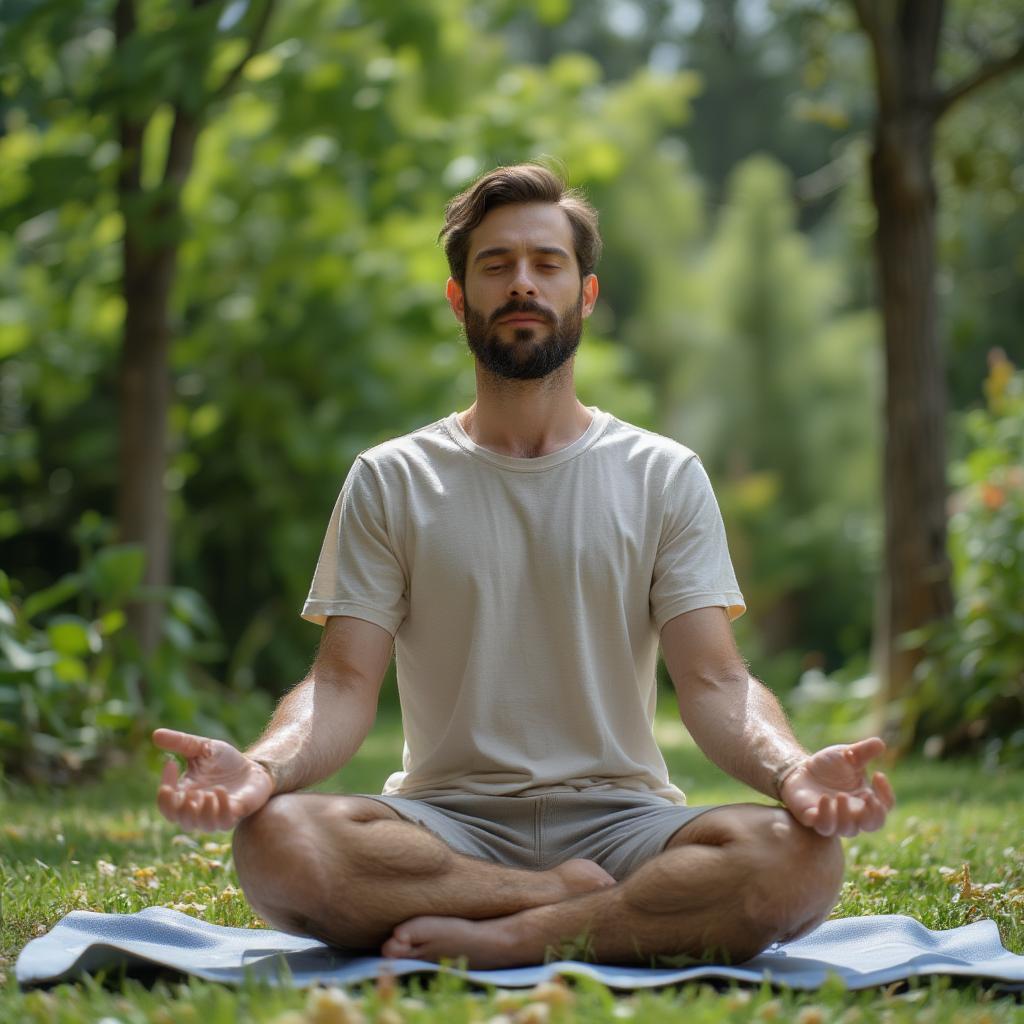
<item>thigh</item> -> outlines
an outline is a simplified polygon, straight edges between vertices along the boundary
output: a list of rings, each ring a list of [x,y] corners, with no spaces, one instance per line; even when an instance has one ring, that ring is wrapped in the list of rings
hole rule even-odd
[[[666,843],[666,848],[697,844],[722,846],[739,841],[751,840],[762,846],[772,845],[775,839],[783,839],[796,828],[801,828],[789,812],[783,807],[751,803],[738,803],[709,807],[706,813],[682,826]]]
[[[480,796],[476,794],[461,793],[442,797],[414,798],[386,795],[362,797],[378,803],[403,819],[423,826],[458,853],[490,862],[523,869],[535,869],[539,867],[535,843],[537,799],[533,798]]]

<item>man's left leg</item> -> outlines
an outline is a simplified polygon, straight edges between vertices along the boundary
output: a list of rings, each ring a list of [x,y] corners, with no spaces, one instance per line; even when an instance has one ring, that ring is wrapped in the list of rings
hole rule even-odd
[[[842,882],[843,858],[839,838],[826,838],[799,824],[785,808],[745,804],[717,808],[700,816],[674,834],[667,848],[615,887],[482,922],[437,916],[413,918],[396,927],[382,949],[385,956],[435,959],[466,956],[471,966],[481,968],[540,963],[549,952],[568,949],[577,957],[584,948],[588,957],[601,962],[651,964],[660,955],[723,958],[735,964],[749,959],[774,942],[793,939],[813,929],[827,917],[835,903]]]

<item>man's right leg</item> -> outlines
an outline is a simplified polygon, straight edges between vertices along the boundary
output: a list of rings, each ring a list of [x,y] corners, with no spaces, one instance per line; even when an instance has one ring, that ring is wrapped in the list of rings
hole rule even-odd
[[[287,932],[310,935],[351,952],[376,952],[400,922],[422,915],[451,915],[466,919],[487,919],[505,916],[615,884],[613,878],[591,861],[573,860],[547,871],[532,871],[502,866],[459,854],[426,828],[404,820],[386,804],[361,797],[298,793],[274,796],[263,809],[240,822],[233,839],[235,866],[248,901],[269,924]]]

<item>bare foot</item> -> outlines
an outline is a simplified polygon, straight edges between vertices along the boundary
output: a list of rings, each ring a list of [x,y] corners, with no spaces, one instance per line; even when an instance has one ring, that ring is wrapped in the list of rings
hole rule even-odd
[[[524,941],[523,914],[514,914],[504,917],[481,920],[472,920],[448,916],[419,916],[399,924],[380,950],[384,957],[438,961],[444,958],[467,958],[469,966],[481,969],[537,963],[544,957],[544,947],[532,948],[535,943]],[[572,859],[546,872],[558,879],[565,889],[564,895],[554,902],[617,885],[614,878],[593,861],[582,859]]]
[[[565,887],[565,898],[613,886],[617,884],[615,879],[595,862],[585,859],[580,858],[569,860],[548,871],[560,879]]]
[[[466,958],[471,968],[484,969],[520,965],[539,961],[539,957],[519,947],[515,941],[510,923],[517,914],[508,917],[477,921],[452,917],[434,916],[416,917],[397,926],[381,950],[383,956],[391,958],[406,958],[437,962],[443,959]]]

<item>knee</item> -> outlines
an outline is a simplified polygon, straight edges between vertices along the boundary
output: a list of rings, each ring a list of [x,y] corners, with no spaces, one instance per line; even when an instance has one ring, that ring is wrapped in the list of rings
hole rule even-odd
[[[303,839],[304,825],[300,797],[294,793],[274,796],[263,808],[245,818],[236,826],[232,840],[234,866],[244,893],[251,906],[271,925],[283,931],[305,934],[307,930],[295,909],[301,894],[295,891],[295,883],[307,884],[314,881],[316,863]]]
[[[232,839],[233,854],[235,865],[240,877],[259,870],[262,866],[278,863],[280,855],[294,850],[294,839],[296,832],[302,825],[299,796],[295,794],[282,794],[271,798],[262,808],[245,818],[236,826]]]
[[[811,931],[825,920],[836,904],[843,881],[844,859],[841,841],[835,836],[825,837],[799,823],[787,810],[778,809],[753,838],[754,878],[747,914],[758,919],[765,947],[775,941],[790,941]]]

